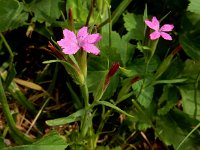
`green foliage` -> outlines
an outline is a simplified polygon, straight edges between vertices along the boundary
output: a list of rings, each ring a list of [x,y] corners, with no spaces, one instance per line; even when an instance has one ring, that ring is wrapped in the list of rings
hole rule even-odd
[[[158,114],[160,115],[164,115],[168,113],[176,104],[179,98],[179,93],[177,88],[171,85],[167,85],[163,87],[163,92],[158,101]]]
[[[34,12],[34,18],[33,16],[32,21],[44,22],[49,24],[50,25],[51,25],[56,22],[56,20],[57,18],[58,20],[61,15],[61,10],[59,4],[60,6],[61,0],[33,0],[29,5],[28,3],[28,8],[33,14]]]
[[[198,0],[190,0],[190,2],[189,6],[187,10],[195,13],[200,14],[200,9],[199,11],[200,5],[200,1]]]
[[[133,55],[135,48],[132,44],[130,44],[128,40],[124,37],[121,38],[119,34],[119,33],[112,31],[110,37],[111,35],[111,39],[109,39],[108,33],[104,33],[102,34],[104,38],[103,38],[101,42],[102,52],[104,55],[105,53],[108,58],[109,56],[109,60],[117,62],[115,61],[121,62],[121,60],[124,66],[128,61],[130,61],[132,55]]]
[[[154,87],[152,86],[148,86],[149,82],[147,78],[146,80],[140,80],[133,84],[132,87],[137,100],[140,104],[146,108],[149,107],[150,104],[152,100],[154,91]]]
[[[193,59],[199,61],[200,57],[200,52],[199,47],[200,45],[198,41],[199,41],[200,37],[199,35],[200,31],[199,27],[200,23],[200,19],[198,14],[194,14],[188,13],[183,20],[182,23],[185,29],[183,33],[181,34],[180,35],[179,39],[181,44],[182,44],[184,50],[186,54],[192,58]]]
[[[179,144],[184,138],[187,135],[188,131],[192,130],[192,126],[197,124],[197,122],[185,114],[175,109],[175,110],[170,112],[166,115],[159,118],[157,118],[157,120],[156,131],[160,134],[158,134],[161,139],[168,145],[169,145],[173,144],[174,148],[177,148]],[[199,149],[199,145],[196,143],[200,142],[196,139],[198,137],[198,133],[196,132],[191,136],[187,139],[187,140],[181,147],[181,149],[185,150],[190,149],[194,150]],[[174,138],[175,137],[177,138]]]
[[[0,18],[1,22],[0,27],[0,32],[3,32],[8,30],[12,30],[24,25],[25,25],[28,18],[28,13],[24,11],[24,7],[23,3],[19,2],[16,0],[10,0],[4,1],[6,0],[0,0]]]
[[[31,145],[25,145],[13,147],[8,148],[4,148],[1,150],[35,150],[35,149],[39,150],[50,149],[50,150],[52,149],[61,150],[65,149],[68,145],[67,146],[66,142],[57,132],[53,131],[49,133],[49,134],[35,142]]]
[[[124,25],[126,29],[128,32],[125,36],[130,38],[128,39],[143,40],[144,38],[144,31],[145,27],[143,17],[142,15],[136,15],[132,13],[128,13],[127,11],[127,13],[123,15],[124,23],[125,21]]]
[[[81,109],[76,112],[72,114],[67,117],[59,118],[52,120],[47,120],[46,123],[47,125],[52,126],[62,125],[67,124],[81,120],[80,119],[80,117],[82,117],[85,111],[84,109]]]
[[[189,7],[187,1],[163,1],[146,3],[129,0],[116,1],[106,0],[98,0],[93,5],[91,0],[23,0],[0,0],[0,30],[1,34],[0,45],[0,53],[1,57],[0,64],[0,101],[4,116],[2,120],[6,123],[0,139],[0,148],[4,150],[62,149],[106,149],[110,150],[133,149],[148,149],[152,148],[151,144],[161,146],[161,149],[167,149],[169,145],[171,149],[200,149],[199,145],[200,97],[199,77],[200,73],[200,33],[199,0],[190,0]],[[101,52],[99,56],[80,52],[74,55],[65,55],[55,41],[63,37],[61,29],[66,28],[76,31],[84,25],[89,27],[91,33],[99,32],[103,38],[97,45]],[[166,41],[162,39],[151,41],[148,36],[152,32],[145,24],[144,19],[154,16],[161,18],[166,15],[161,23],[172,23],[175,27],[171,34],[174,41]],[[10,136],[19,145],[14,147],[6,147],[3,140]],[[114,63],[119,63],[121,67],[108,78],[109,70]],[[15,81],[15,77],[30,80],[25,87],[18,85]],[[42,90],[36,90],[29,85],[33,82],[38,82]],[[44,136],[45,131],[54,128],[59,132],[53,131]],[[18,56],[27,58],[20,68],[21,61]],[[54,45],[46,46],[50,39]],[[148,131],[149,127],[152,131],[150,137]],[[49,104],[40,106],[43,101]],[[162,144],[156,142],[158,137]],[[22,124],[21,129],[15,127]],[[18,38],[19,33],[24,35]],[[27,125],[24,120],[31,123]],[[24,130],[27,130],[26,136],[24,134]],[[56,63],[56,69],[52,66]],[[32,55],[33,51],[37,55]],[[51,57],[49,53],[55,57]],[[19,41],[24,41],[18,44]]]

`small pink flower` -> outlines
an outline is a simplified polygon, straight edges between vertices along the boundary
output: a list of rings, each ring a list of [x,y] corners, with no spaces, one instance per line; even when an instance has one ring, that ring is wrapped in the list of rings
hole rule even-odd
[[[167,33],[165,32],[169,32],[172,31],[173,27],[174,29],[174,25],[170,24],[167,24],[163,25],[160,29],[160,24],[156,17],[153,17],[152,20],[153,21],[145,20],[146,25],[150,28],[154,30],[156,30],[150,34],[150,39],[153,40],[157,39],[161,36],[162,37],[166,40],[172,40],[172,37]]]
[[[96,44],[102,38],[98,33],[94,34],[89,34],[88,31],[88,27],[82,27],[78,32],[76,37],[75,33],[67,29],[65,29],[63,30],[64,38],[59,41],[57,41],[58,45],[62,48],[64,53],[67,54],[75,54],[79,49],[84,48],[82,49],[89,53],[93,53],[93,54],[97,55],[101,52],[100,51],[94,44]]]

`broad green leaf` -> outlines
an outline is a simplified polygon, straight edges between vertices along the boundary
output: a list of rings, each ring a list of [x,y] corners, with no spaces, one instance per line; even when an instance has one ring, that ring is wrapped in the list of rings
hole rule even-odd
[[[154,91],[154,87],[152,86],[147,86],[146,88],[146,85],[148,85],[149,81],[147,81],[147,79],[145,80],[140,80],[136,82],[133,85],[132,83],[132,88],[135,95],[137,99],[137,100],[140,104],[146,108],[149,107],[149,106],[152,101]]]
[[[129,37],[129,39],[143,40],[144,36],[145,24],[144,26],[143,16],[141,15],[136,15],[132,13],[126,13],[123,15],[124,23],[125,21],[124,25],[126,29],[128,32],[126,36],[127,37]]]
[[[77,121],[79,121],[84,114],[85,113],[85,109],[81,109],[76,112],[66,117],[59,118],[51,120],[47,120],[46,123],[47,125],[52,126],[61,125],[71,123]]]
[[[102,35],[103,37],[101,41],[100,42],[102,48],[103,46],[103,51],[101,51],[109,57],[109,60],[115,60],[119,62],[121,60],[124,66],[130,59],[131,59],[133,54],[135,50],[135,47],[131,44],[129,42],[126,38],[122,37],[122,39],[119,34],[119,33],[112,31],[111,34],[111,45],[109,45],[109,37],[108,33],[103,33]],[[120,59],[119,57],[120,55]]]
[[[187,135],[193,128],[193,127],[197,125],[198,123],[197,121],[190,118],[185,114],[179,110],[175,110],[169,112],[167,115],[159,117],[156,120],[156,130],[158,134],[157,136],[167,145],[173,145],[175,150],[177,147]],[[199,140],[198,138],[199,134],[199,130],[195,132],[185,141],[181,147],[181,150],[196,150],[200,148],[199,144]]]
[[[176,104],[179,99],[180,96],[179,93],[178,89],[173,86],[167,86],[169,85],[165,86],[164,86],[162,95],[161,96],[158,101],[158,114],[160,115],[164,115],[168,113],[173,107],[175,107]]]
[[[53,130],[54,131],[52,131],[40,139],[33,143],[33,145],[61,145],[66,144],[66,142],[64,138],[65,137],[63,137],[57,133],[57,132]]]
[[[183,105],[183,111],[188,114],[192,117],[194,117],[200,120],[200,105],[199,101],[200,95],[199,81],[200,67],[199,69],[200,62],[198,62],[190,60],[187,60],[186,59],[184,68],[180,74],[180,78],[181,77],[187,78],[187,81],[184,82],[184,84],[179,85],[178,88],[180,91],[182,97]]]
[[[179,39],[181,44],[183,47],[183,49],[187,55],[193,59],[198,61],[199,59],[200,61],[200,48],[199,50],[200,44],[199,42],[200,38],[200,31],[196,32],[198,31],[194,32],[194,34],[190,34],[188,33],[180,35],[180,39]]]
[[[196,119],[200,120],[200,89],[193,89],[189,88],[186,86],[180,86],[179,89],[182,97],[183,105],[183,111],[192,117],[196,118]]]
[[[153,119],[151,119],[155,117],[155,104],[151,103],[148,108],[144,108],[144,107],[140,105],[134,100],[132,100],[133,106],[131,110],[131,114],[134,114],[135,118],[134,119],[130,118],[126,118],[131,122],[131,125],[129,127],[131,130],[135,130],[146,131],[147,129],[152,127],[152,123]]]
[[[189,59],[185,61],[183,70],[181,72],[180,77],[188,78],[187,79],[191,82],[192,80],[193,84],[197,78],[197,76],[200,72],[200,66],[199,68],[200,64],[200,61],[194,61]]]
[[[50,145],[27,145],[12,147],[0,149],[3,150],[63,150],[68,146],[67,144],[57,145],[52,144],[54,145],[48,144]]]
[[[11,147],[4,148],[1,150],[63,150],[70,144],[67,144],[67,143],[63,137],[59,135],[56,131],[51,131],[51,132],[37,141],[35,142],[31,145],[26,145]]]
[[[160,62],[159,58],[155,56],[154,58],[153,56],[150,62],[149,61],[148,68],[146,68],[147,66],[146,66],[147,64],[145,63],[145,59],[144,57],[140,58],[138,58],[134,59],[131,65],[127,67],[127,69],[136,70],[136,72],[139,72],[137,73],[141,75],[145,74],[145,70],[147,69],[147,73],[150,73],[155,72]]]
[[[188,56],[195,60],[199,61],[200,59],[200,48],[199,50],[200,44],[199,42],[200,38],[200,27],[199,29],[200,23],[200,19],[199,15],[194,14],[190,13],[183,18],[182,24],[183,28],[182,30],[184,31],[184,32],[180,34],[179,39],[181,46],[182,44],[183,49]]]
[[[199,10],[200,6],[200,1],[198,0],[190,0],[190,3],[188,9],[187,8],[188,11],[196,13],[200,15],[200,8]]]
[[[12,30],[17,28],[26,24],[26,22],[28,19],[28,13],[23,11],[24,7],[22,3],[21,3],[16,0],[0,0],[0,32],[3,32],[8,30]]]
[[[56,21],[56,19],[58,19],[60,17],[61,13],[60,9],[59,4],[61,1],[62,0],[34,0],[29,4],[30,10],[34,13],[34,17],[35,21],[44,22],[52,23]]]
[[[4,142],[4,137],[1,136],[0,139],[0,149],[4,148],[5,146],[6,148],[6,144]]]
[[[90,93],[95,91],[99,85],[103,78],[104,76],[105,78],[105,76],[108,71],[104,70],[106,71],[88,71],[87,79],[87,83],[88,89]]]

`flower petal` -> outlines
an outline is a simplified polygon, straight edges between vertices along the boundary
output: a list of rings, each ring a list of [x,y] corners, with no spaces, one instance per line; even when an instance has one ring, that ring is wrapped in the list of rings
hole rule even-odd
[[[172,31],[174,27],[174,25],[170,24],[167,24],[163,25],[160,29],[160,31],[166,31],[164,32]]]
[[[160,32],[160,35],[166,40],[172,40],[172,38],[169,34],[164,32]]]
[[[95,44],[100,40],[101,40],[102,37],[97,33],[96,34],[92,34],[87,36],[84,40],[86,42],[91,44]]]
[[[97,55],[101,52],[100,51],[95,45],[91,44],[85,44],[82,46],[83,50],[84,50],[89,53],[91,53]]]
[[[153,40],[158,39],[160,36],[160,32],[156,31],[154,31],[154,32],[150,34],[150,39]]]
[[[65,40],[69,40],[75,42],[77,41],[76,36],[77,35],[73,34],[75,33],[67,29],[64,29],[63,32],[64,38]]]
[[[88,27],[84,27],[86,26],[82,27],[78,32],[77,35],[77,39],[80,40],[84,39],[87,35],[88,37]]]
[[[59,40],[61,41],[57,41],[58,45],[62,48],[64,53],[67,54],[75,54],[80,48],[76,42],[70,40],[64,39]]]
[[[152,20],[153,21],[145,20],[146,25],[150,28],[155,30],[158,31],[159,29],[160,24],[156,17],[153,17]]]

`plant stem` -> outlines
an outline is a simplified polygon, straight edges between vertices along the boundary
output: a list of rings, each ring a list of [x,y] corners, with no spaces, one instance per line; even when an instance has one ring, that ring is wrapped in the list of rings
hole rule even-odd
[[[176,149],[177,150],[181,149],[180,148],[183,144],[189,137],[191,134],[192,136],[192,133],[200,127],[200,123],[198,123],[196,127],[189,132],[188,134],[182,141],[178,146]]]
[[[82,96],[84,101],[85,107],[87,110],[89,107],[89,97],[87,85],[86,83],[80,87]]]
[[[2,39],[6,47],[7,48],[10,55],[10,60],[12,64],[14,56],[14,55],[11,48],[7,42],[3,34],[0,32],[0,36]]]
[[[84,25],[88,26],[90,19],[92,15],[94,6],[96,2],[96,0],[91,0],[91,4],[88,16],[87,17],[86,24]]]
[[[33,142],[33,140],[29,138],[20,132],[16,127],[15,121],[14,120],[11,114],[11,113],[7,100],[3,87],[2,82],[0,77],[0,101],[2,106],[3,112],[4,114],[9,127],[11,136],[12,136],[16,143],[21,144],[28,144],[32,142]]]

